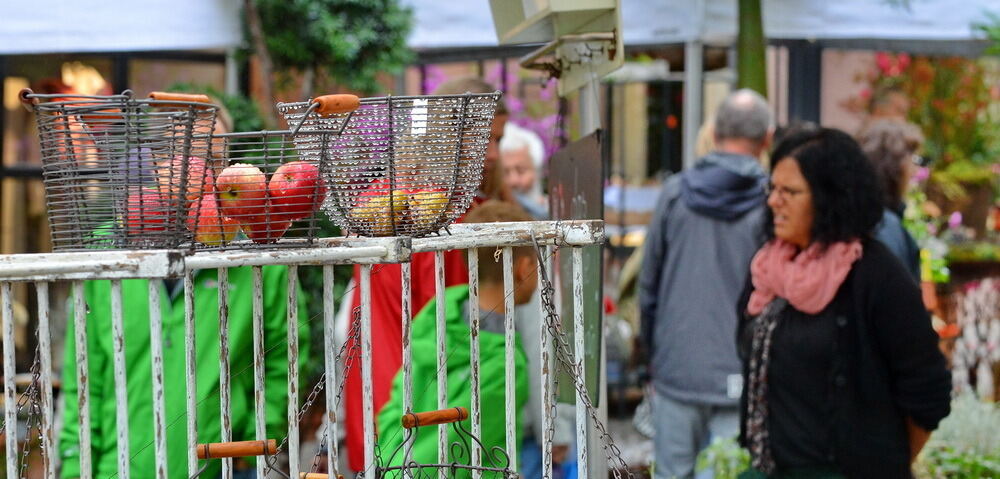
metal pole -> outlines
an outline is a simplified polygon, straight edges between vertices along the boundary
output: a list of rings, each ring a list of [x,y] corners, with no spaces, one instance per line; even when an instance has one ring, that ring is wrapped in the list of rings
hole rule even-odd
[[[17,431],[18,427],[17,418],[15,374],[15,359],[13,301],[10,282],[2,282],[0,286],[0,303],[2,303],[2,341],[3,351],[4,425],[7,479],[17,479],[19,474],[18,461]]]
[[[539,301],[540,309],[539,313],[540,339],[541,345],[540,349],[541,361],[541,413],[543,437],[537,439],[541,440],[543,458],[542,463],[542,478],[551,479],[553,466],[552,439],[548,433],[554,420],[553,396],[552,343],[547,325],[548,313],[543,302]],[[544,262],[554,256],[554,249],[551,245],[545,248],[546,253],[543,257],[543,261],[538,264],[538,276],[540,280],[542,268],[547,266]]]
[[[412,320],[411,263],[407,262],[400,265],[401,269],[401,309],[402,331],[402,361],[404,396],[403,408],[405,413],[411,413],[413,409],[412,347],[411,341],[412,331]],[[404,463],[409,464],[412,458],[412,449],[404,445],[405,453]],[[408,478],[411,474],[409,470],[405,470],[405,474]]]
[[[52,360],[50,340],[49,301],[49,283],[39,281],[36,285],[38,308],[38,337],[40,353],[40,369],[42,413],[42,430],[41,437],[45,475],[46,479],[55,479],[56,474],[53,445],[54,441],[53,433],[54,423],[54,418],[52,380]]]
[[[510,457],[510,466],[512,470],[517,470],[517,445],[515,441],[515,414],[519,413],[516,409],[514,360],[515,352],[514,300],[513,251],[512,247],[504,247],[502,251],[503,259],[504,301],[505,371],[505,418],[506,448]]]
[[[76,352],[77,391],[78,409],[79,413],[78,420],[80,447],[80,454],[79,459],[81,478],[88,479],[92,477],[92,464],[91,433],[89,403],[89,383],[87,345],[87,307],[84,292],[84,286],[82,281],[73,281],[74,303],[74,336]]]
[[[129,420],[127,394],[127,382],[125,362],[125,346],[121,280],[111,280],[111,300],[114,374],[116,403],[118,474],[123,479],[129,479],[129,465],[130,452],[129,443]]]
[[[220,345],[219,355],[220,365],[220,400],[221,438],[222,442],[232,442],[231,405],[231,390],[228,315],[229,311],[228,304],[228,292],[229,284],[227,267],[218,267],[217,272],[219,337]],[[221,479],[233,479],[233,462],[231,458],[223,458]]]
[[[298,266],[292,265],[288,267],[287,286],[287,332],[288,354],[288,448],[290,477],[299,477],[299,425],[297,416],[299,399],[298,389],[299,373],[298,365],[299,357],[298,330],[297,283],[297,272]]]
[[[198,459],[195,447],[198,443],[197,428],[197,384],[196,377],[197,363],[194,303],[194,289],[193,274],[192,270],[186,270],[183,276],[185,317],[185,351],[187,428],[188,448],[187,452],[188,476],[192,476],[198,471]]]
[[[325,381],[327,411],[326,418],[326,430],[328,474],[333,475],[337,468],[339,451],[338,444],[339,433],[337,419],[338,405],[336,401],[337,385],[335,330],[335,319],[336,313],[334,299],[334,264],[323,265],[324,339]]]
[[[364,449],[365,467],[364,472],[366,477],[374,473],[375,463],[374,451],[375,445],[374,402],[373,395],[371,325],[371,273],[372,267],[369,263],[361,266],[361,344],[362,362],[361,366],[362,380],[364,435],[365,451]]]
[[[575,246],[572,251],[573,283],[573,302],[574,324],[575,356],[574,360],[578,363],[581,376],[580,380],[585,382],[586,378],[584,310],[583,283],[583,249]],[[576,416],[578,467],[579,477],[589,478],[588,425],[587,411],[583,396],[584,392],[578,390],[576,404]]]
[[[480,345],[479,341],[480,327],[479,285],[478,264],[478,250],[474,248],[467,250],[469,273],[469,294],[468,305],[470,324],[470,351],[471,409],[472,431],[473,437],[482,437],[481,426],[481,394],[480,371]],[[472,455],[472,466],[481,466],[481,448],[473,448]],[[483,472],[473,468],[472,473],[472,479],[480,479]]]
[[[444,409],[448,407],[447,374],[446,314],[444,300],[445,302],[444,252],[435,252],[435,279],[436,301],[436,333],[437,355],[437,385],[438,409]],[[438,428],[438,461],[441,465],[447,462],[448,424],[440,424]],[[445,479],[446,472],[443,468],[439,470],[439,478]]]
[[[152,359],[152,382],[155,456],[156,474],[157,479],[168,479],[168,474],[165,413],[163,349],[162,316],[160,306],[160,290],[157,279],[148,280],[149,302],[150,337],[150,348]]]
[[[253,306],[252,318],[254,363],[253,361],[254,379],[255,433],[256,440],[267,440],[265,402],[265,379],[264,371],[265,353],[263,315],[263,289],[262,266],[252,266],[253,286]],[[257,478],[265,478],[266,462],[261,458],[256,461]]]
[[[697,0],[696,10],[696,28],[694,37],[685,42],[684,67],[683,122],[683,139],[682,144],[683,150],[683,169],[691,168],[697,159],[695,153],[698,131],[702,123],[703,103],[702,91],[703,87],[703,44],[701,38],[701,34],[704,15],[704,0]]]

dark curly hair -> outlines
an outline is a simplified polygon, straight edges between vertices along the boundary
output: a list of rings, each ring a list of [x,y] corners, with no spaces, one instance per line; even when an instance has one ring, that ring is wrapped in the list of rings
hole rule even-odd
[[[772,156],[774,166],[789,159],[795,159],[810,188],[813,203],[814,217],[811,234],[812,241],[827,245],[836,242],[869,237],[883,215],[882,193],[874,171],[858,144],[851,136],[840,130],[827,128],[791,132],[774,150]],[[766,213],[766,234],[768,239],[774,238],[773,213],[769,207]]]

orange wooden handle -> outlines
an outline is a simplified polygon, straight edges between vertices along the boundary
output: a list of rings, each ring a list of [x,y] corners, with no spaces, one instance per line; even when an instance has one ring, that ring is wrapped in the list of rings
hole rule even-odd
[[[329,115],[343,113],[347,113],[356,110],[360,105],[360,99],[356,95],[348,94],[333,94],[317,97],[312,102],[317,105],[316,112],[322,115]]]
[[[277,444],[275,439],[269,439],[265,441],[246,441],[219,443],[205,443],[197,445],[197,455],[199,459],[210,459],[242,457],[266,455],[276,454]]]
[[[211,103],[211,99],[207,95],[201,94],[187,94],[163,92],[152,92],[148,95],[150,99],[161,101],[184,102],[188,102]]]
[[[299,479],[329,479],[330,477],[329,475],[324,473],[320,473],[300,472]],[[336,479],[344,479],[341,474],[336,475]]]
[[[466,408],[462,407],[415,413],[410,413],[403,415],[401,420],[402,426],[406,429],[434,425],[444,424],[462,421],[468,418],[468,412]]]

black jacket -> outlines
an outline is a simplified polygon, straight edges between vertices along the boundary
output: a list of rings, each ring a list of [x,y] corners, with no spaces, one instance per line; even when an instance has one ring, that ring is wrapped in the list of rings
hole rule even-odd
[[[911,478],[909,445],[905,423],[906,416],[926,430],[933,430],[950,411],[951,378],[928,315],[923,306],[919,289],[902,266],[880,242],[866,239],[862,257],[856,262],[830,305],[816,316],[833,314],[837,328],[834,358],[829,376],[829,417],[823,418],[829,426],[831,462],[850,478]],[[746,375],[750,344],[750,317],[745,311],[751,289],[749,281],[737,306],[740,314],[737,342]],[[746,385],[741,404],[741,442],[745,443]],[[788,307],[781,321],[811,319]],[[770,415],[783,414],[772,409]]]

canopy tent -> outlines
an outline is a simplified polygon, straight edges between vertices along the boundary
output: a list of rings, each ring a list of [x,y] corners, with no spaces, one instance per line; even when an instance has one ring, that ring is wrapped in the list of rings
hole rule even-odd
[[[144,0],[140,2],[122,0],[100,1],[51,0],[43,3],[24,0],[5,0],[0,10],[0,55],[20,54],[148,51],[227,50],[243,41],[239,0],[206,0],[179,2],[175,0]]]

